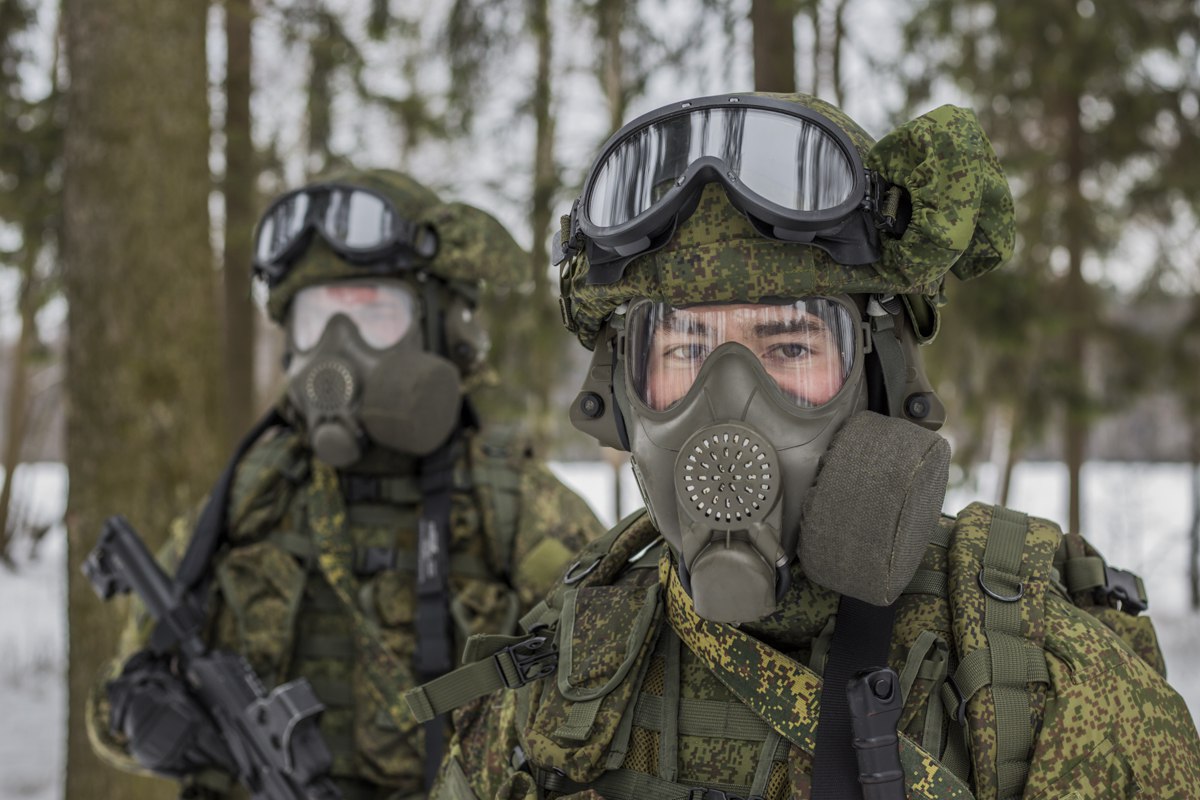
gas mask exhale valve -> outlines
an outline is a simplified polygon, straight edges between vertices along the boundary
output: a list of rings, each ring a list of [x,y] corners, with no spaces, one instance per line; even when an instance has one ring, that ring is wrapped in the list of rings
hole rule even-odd
[[[789,585],[788,557],[781,543],[780,465],[778,455],[765,437],[743,424],[715,424],[700,431],[682,448],[675,462],[675,489],[682,541],[680,575],[701,616],[718,621],[737,622],[758,619],[772,612]]]

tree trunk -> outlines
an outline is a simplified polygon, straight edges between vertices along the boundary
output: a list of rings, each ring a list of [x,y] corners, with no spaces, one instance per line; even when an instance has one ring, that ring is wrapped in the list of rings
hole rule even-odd
[[[1192,518],[1188,539],[1188,571],[1191,607],[1194,612],[1200,612],[1200,419],[1193,418],[1191,424],[1191,454],[1190,463]]]
[[[796,92],[795,75],[794,5],[788,0],[751,0],[750,18],[753,30],[754,84],[755,91],[791,93]]]
[[[532,105],[536,126],[532,193],[529,218],[532,235],[531,260],[534,302],[532,309],[534,328],[528,344],[534,367],[528,374],[532,383],[534,408],[532,430],[536,444],[543,448],[549,443],[553,433],[552,421],[559,417],[551,403],[556,373],[544,365],[559,363],[564,337],[554,334],[559,325],[557,308],[548,277],[548,268],[551,262],[546,245],[553,213],[553,199],[558,187],[558,179],[554,156],[554,120],[552,114],[552,50],[553,32],[550,17],[549,0],[530,0],[530,28],[536,41],[538,60]]]
[[[224,205],[225,213],[223,280],[224,296],[224,364],[226,440],[232,449],[252,424],[256,409],[254,390],[254,306],[251,298],[249,273],[252,256],[252,235],[254,226],[256,171],[250,119],[252,48],[251,33],[253,10],[251,0],[225,0],[227,57],[226,86]]]
[[[26,248],[25,258],[27,262],[24,269],[18,294],[18,306],[20,313],[19,327],[12,353],[10,383],[6,407],[3,460],[4,474],[3,486],[0,490],[0,560],[11,566],[10,539],[10,514],[16,470],[20,462],[22,448],[25,438],[28,397],[28,364],[31,338],[36,335],[35,324],[36,303],[33,281],[33,263],[36,259],[36,248]]]
[[[834,103],[839,107],[843,105],[843,89],[842,58],[843,46],[846,36],[845,13],[849,0],[837,0],[834,10],[833,40],[830,44],[832,51],[831,80]]]
[[[616,132],[624,122],[628,94],[625,87],[623,66],[625,55],[621,42],[626,8],[626,0],[603,0],[598,10],[599,33],[602,40],[601,73],[600,77],[610,114],[609,134]]]
[[[100,604],[78,569],[107,515],[121,511],[144,533],[152,550],[163,541],[170,517],[200,501],[218,472],[223,454],[215,273],[209,237],[209,136],[205,39],[207,4],[124,0],[65,0],[63,14],[69,82],[65,147],[63,260],[70,335],[67,348],[68,604],[70,643],[66,797],[138,799],[169,796],[174,787],[116,773],[93,756],[86,737],[83,705],[101,666],[115,651],[123,604]]]
[[[1012,490],[1012,484],[1015,468],[1020,461],[1022,452],[1021,441],[1014,423],[1014,427],[1010,435],[1009,446],[1004,461],[997,503],[1003,506],[1008,506]]]
[[[1070,255],[1062,306],[1068,321],[1066,328],[1067,363],[1066,368],[1069,379],[1068,405],[1065,416],[1065,457],[1069,478],[1069,531],[1081,532],[1082,468],[1085,460],[1088,434],[1088,385],[1085,362],[1088,349],[1088,287],[1082,273],[1082,266],[1086,236],[1083,227],[1090,210],[1082,192],[1082,180],[1085,167],[1084,135],[1077,96],[1069,96],[1064,105],[1067,134],[1066,151],[1068,172],[1066,189],[1067,205],[1065,212],[1065,245]]]

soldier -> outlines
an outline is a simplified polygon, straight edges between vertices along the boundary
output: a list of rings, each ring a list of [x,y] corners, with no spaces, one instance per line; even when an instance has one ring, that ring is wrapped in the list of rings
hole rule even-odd
[[[435,797],[722,800],[726,798],[979,798],[1200,798],[1200,744],[1185,705],[1165,681],[1141,583],[1048,521],[977,502],[954,517],[940,516],[950,451],[936,431],[945,415],[923,372],[916,347],[937,333],[939,293],[947,273],[970,280],[1006,261],[1014,240],[1012,199],[999,164],[973,113],[946,105],[874,141],[839,109],[807,95],[746,95],[699,98],[665,107],[629,123],[605,144],[563,229],[562,304],[565,324],[595,355],[571,421],[605,444],[629,450],[647,507],[580,554],[557,589],[524,621],[530,634],[521,644],[480,638],[471,649],[485,658],[410,692],[408,701],[420,719],[464,701],[465,688],[512,687],[464,706]]]
[[[286,328],[286,396],[245,441],[210,501],[206,522],[177,521],[164,557],[180,585],[208,594],[210,643],[244,654],[268,687],[298,676],[307,677],[325,707],[319,727],[334,756],[331,773],[346,799],[422,797],[442,758],[444,720],[419,726],[399,701],[401,691],[453,668],[468,634],[511,632],[522,614],[551,587],[573,554],[603,531],[584,502],[558,482],[516,437],[482,434],[468,394],[484,380],[488,338],[475,313],[481,282],[514,283],[526,256],[497,221],[476,207],[440,201],[434,193],[402,174],[381,170],[349,174],[284,194],[269,206],[257,229],[254,272],[268,284],[268,315]],[[177,777],[190,797],[239,794],[221,769],[222,745],[167,663],[142,649],[150,633],[143,619],[128,629],[118,658],[92,698],[88,729],[97,753],[120,768]],[[170,707],[190,721],[172,730],[161,709]]]

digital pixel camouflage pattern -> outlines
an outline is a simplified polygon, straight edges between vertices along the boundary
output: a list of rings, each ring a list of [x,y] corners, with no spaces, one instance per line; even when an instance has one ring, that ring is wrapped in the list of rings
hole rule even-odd
[[[414,258],[411,268],[435,275],[455,286],[476,287],[481,281],[496,286],[508,286],[519,282],[528,267],[528,256],[495,218],[478,208],[458,202],[444,203],[430,190],[401,173],[385,170],[368,170],[333,174],[328,177],[329,182],[343,182],[376,190],[391,200],[399,214],[407,219],[431,227],[438,237],[438,249],[433,259]],[[296,262],[283,281],[271,289],[267,305],[268,315],[279,324],[283,322],[292,298],[303,287],[330,281],[363,277],[374,273],[342,258],[316,236],[309,248]]]
[[[435,798],[618,800],[646,797],[685,798],[694,787],[775,800],[809,797],[820,683],[838,598],[798,572],[776,615],[738,628],[701,619],[695,612],[650,521],[643,515],[593,547],[610,550],[595,570],[573,586],[556,589],[539,621],[557,618],[559,646],[591,653],[590,670],[571,663],[569,673],[482,698],[456,714],[456,734]],[[1023,797],[1037,799],[1194,798],[1200,795],[1200,741],[1184,704],[1153,667],[1085,608],[1077,607],[1055,575],[1061,535],[1051,523],[1029,518],[1022,529],[1016,577],[1030,582],[1028,599],[1015,607],[1016,642],[1036,653],[1044,666],[1022,691],[1030,713],[1023,719],[1029,741]],[[994,688],[985,683],[968,701],[966,725],[957,722],[957,706],[947,702],[948,676],[966,655],[965,648],[1000,647],[978,577],[996,517],[1008,518],[989,506],[974,503],[955,518],[944,518],[912,584],[900,599],[889,659],[904,689],[901,755],[909,798],[995,798],[998,744],[988,739],[996,720]],[[628,668],[593,713],[586,698],[568,699],[561,685],[602,687],[628,663]],[[640,649],[628,637],[648,607],[653,622]],[[641,609],[620,600],[646,593]],[[953,755],[958,742],[966,745],[960,760]],[[588,564],[595,557],[585,551],[578,560]]]
[[[347,797],[395,798],[422,797],[423,733],[398,698],[414,684],[415,536],[422,502],[412,461],[380,465],[378,498],[349,498],[339,473],[312,457],[301,436],[281,428],[256,444],[239,466],[229,508],[231,540],[215,559],[208,637],[212,645],[243,652],[267,685],[307,676],[326,708],[320,727],[335,756],[332,773]],[[573,553],[602,531],[588,508],[510,437],[474,436],[460,449],[452,493],[450,579],[459,646],[471,633],[511,631],[519,617],[556,582]],[[100,756],[122,769],[140,771],[108,729],[108,711],[102,682],[92,694],[88,719],[89,733]],[[126,657],[143,645],[150,631],[143,616],[133,617],[105,680],[115,677]],[[172,528],[171,539],[160,557],[169,569],[178,563],[189,539],[193,520],[180,519]],[[194,783],[218,796],[243,796],[226,775],[199,774]],[[391,568],[367,568],[369,557],[393,562]]]
[[[972,111],[946,105],[896,129],[877,144],[838,108],[808,95],[767,95],[789,100],[820,112],[844,130],[858,148],[865,165],[909,190],[913,206],[913,218],[901,239],[884,236],[883,257],[873,264],[851,266],[839,264],[822,250],[763,238],[745,217],[730,206],[719,184],[704,186],[698,206],[664,248],[631,260],[619,281],[602,285],[589,283],[587,258],[582,253],[562,264],[561,287],[564,322],[589,349],[601,325],[618,306],[641,297],[678,306],[714,302],[757,302],[763,299],[846,293],[936,294],[949,270],[962,279],[974,278],[1002,264],[1011,255],[1015,237],[1012,198],[999,161]]]

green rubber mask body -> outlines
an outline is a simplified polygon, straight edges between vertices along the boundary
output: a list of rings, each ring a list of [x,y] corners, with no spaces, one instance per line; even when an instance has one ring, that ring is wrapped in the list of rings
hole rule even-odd
[[[450,361],[425,351],[418,325],[393,346],[378,351],[365,344],[353,323],[342,314],[332,318],[316,345],[308,352],[293,352],[288,371],[287,398],[302,417],[315,455],[330,465],[344,469],[359,461],[373,445],[416,456],[428,455],[446,440],[460,419],[462,395],[459,369]]]
[[[790,560],[796,555],[802,505],[827,446],[844,421],[867,404],[861,356],[855,362],[841,389],[829,402],[817,408],[802,408],[786,397],[756,356],[742,344],[729,342],[718,346],[705,360],[687,394],[670,408],[657,412],[632,399],[622,367],[615,370],[616,394],[625,423],[636,476],[647,506],[660,532],[680,556],[681,574],[700,615],[718,622],[747,622],[764,617],[775,611]]]

